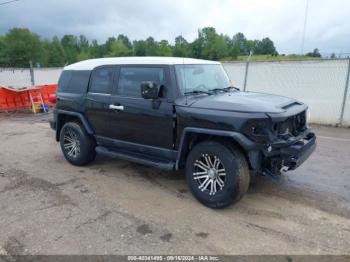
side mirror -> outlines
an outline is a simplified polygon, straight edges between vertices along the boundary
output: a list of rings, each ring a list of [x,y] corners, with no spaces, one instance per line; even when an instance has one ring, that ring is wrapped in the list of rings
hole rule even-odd
[[[157,99],[159,96],[159,89],[156,83],[150,82],[142,82],[141,85],[141,94],[144,99]]]

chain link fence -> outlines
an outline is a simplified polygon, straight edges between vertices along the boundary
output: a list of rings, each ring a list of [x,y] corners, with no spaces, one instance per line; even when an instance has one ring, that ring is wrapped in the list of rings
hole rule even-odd
[[[349,81],[350,63],[350,59],[338,59],[336,60],[288,61],[258,62],[225,62],[223,64],[233,84],[243,90],[255,92],[262,92],[275,94],[294,98],[303,102],[309,105],[311,116],[310,122],[313,123],[350,126],[350,85]],[[61,72],[63,68],[48,68],[34,69],[32,78],[31,73],[29,69],[18,69],[0,68],[0,86],[10,86],[16,88],[28,87],[34,85],[41,85],[57,83]]]
[[[233,84],[243,90],[255,92],[259,92],[270,93],[294,98],[309,105],[311,116],[310,122],[314,123],[338,125],[350,125],[350,105],[349,80],[350,60],[346,59],[341,59],[337,60],[288,61],[260,62],[244,62],[224,63],[224,66]]]

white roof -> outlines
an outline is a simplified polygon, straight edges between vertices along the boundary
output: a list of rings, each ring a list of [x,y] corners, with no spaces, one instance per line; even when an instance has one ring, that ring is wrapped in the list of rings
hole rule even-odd
[[[107,65],[136,65],[140,64],[145,65],[165,65],[188,64],[220,64],[219,62],[204,60],[188,58],[166,57],[118,57],[116,58],[106,58],[92,59],[83,61],[66,66],[63,70],[92,70],[98,66]]]

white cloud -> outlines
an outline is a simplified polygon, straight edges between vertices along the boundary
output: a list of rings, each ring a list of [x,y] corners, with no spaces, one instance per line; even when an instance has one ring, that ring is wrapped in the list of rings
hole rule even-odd
[[[238,32],[243,32],[249,39],[260,39],[264,37],[270,37],[275,43],[279,52],[284,53],[300,53],[301,35],[303,25],[306,0],[213,0],[135,0],[131,1],[101,0],[57,0],[21,0],[8,5],[0,6],[0,34],[4,34],[11,27],[27,27],[33,31],[45,37],[60,36],[66,33],[75,34],[84,34],[91,39],[95,38],[101,41],[105,41],[107,37],[124,33],[132,39],[143,39],[151,35],[158,39],[166,39],[173,41],[176,36],[181,34],[191,42],[196,36],[198,28],[209,26],[215,27],[218,32],[231,36]],[[309,16],[306,34],[305,50],[309,51],[317,47],[323,52],[350,52],[350,21],[348,17],[350,9],[350,2],[346,0],[309,0]]]

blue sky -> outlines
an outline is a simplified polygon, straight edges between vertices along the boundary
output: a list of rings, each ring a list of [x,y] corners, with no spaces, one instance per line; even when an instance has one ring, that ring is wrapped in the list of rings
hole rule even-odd
[[[64,34],[84,34],[90,39],[96,39],[100,42],[105,41],[108,36],[115,36],[121,33],[125,34],[132,39],[143,39],[151,35],[158,40],[166,39],[172,42],[176,36],[182,34],[187,40],[192,41],[196,36],[198,28],[209,26],[215,27],[219,33],[223,33],[231,36],[237,32],[242,32],[250,39],[260,39],[264,37],[271,37],[280,53],[300,53],[305,13],[306,0],[202,0],[131,0],[127,1],[109,0],[21,0],[7,5],[0,5],[0,34],[5,34],[10,27],[26,27],[44,37],[49,38],[55,35],[60,36]],[[322,53],[350,53],[350,1],[344,0],[309,0],[309,8],[304,51],[311,51],[317,46]]]

